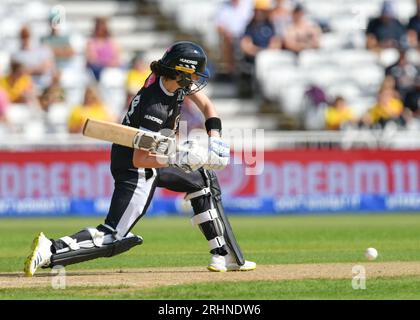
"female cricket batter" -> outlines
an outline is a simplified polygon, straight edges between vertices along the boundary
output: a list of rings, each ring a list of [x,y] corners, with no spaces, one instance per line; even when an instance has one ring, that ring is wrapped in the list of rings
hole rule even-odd
[[[95,228],[88,227],[70,236],[65,236],[57,240],[49,239],[41,232],[33,241],[32,250],[25,263],[24,269],[26,276],[32,276],[38,267],[47,268],[59,265],[67,265],[102,257],[114,256],[142,243],[142,238],[129,232],[146,212],[156,187],[163,187],[173,191],[186,193],[186,199],[191,201],[193,212],[192,222],[198,225],[209,244],[211,257],[208,269],[214,271],[254,270],[257,264],[245,260],[233,234],[230,224],[223,210],[220,187],[216,176],[212,169],[223,169],[229,162],[229,147],[221,138],[222,125],[214,106],[205,94],[199,91],[206,85],[209,74],[206,68],[207,58],[202,48],[195,43],[183,41],[172,45],[160,60],[151,63],[152,72],[143,87],[133,99],[122,124],[148,131],[172,130],[173,135],[177,132],[181,106],[187,94],[205,116],[205,125],[209,138],[209,151],[190,140],[183,144],[183,150],[169,155],[158,154],[113,144],[111,154],[111,171],[115,182],[115,186],[108,214],[104,223]]]

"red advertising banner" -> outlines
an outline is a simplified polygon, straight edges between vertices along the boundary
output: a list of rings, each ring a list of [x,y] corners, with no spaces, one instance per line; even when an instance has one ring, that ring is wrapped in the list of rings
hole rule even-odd
[[[113,181],[110,171],[110,155],[108,150],[96,151],[89,151],[85,150],[73,151],[58,150],[56,151],[32,151],[12,152],[0,151],[0,198],[26,198],[49,197],[67,197],[84,198],[107,197],[112,195],[113,187]]]
[[[295,195],[358,194],[417,193],[420,189],[419,181],[420,163],[420,150],[353,150],[349,151],[339,150],[281,150],[265,152],[262,173],[258,175],[241,176],[235,166],[226,169],[221,173],[220,177],[232,196],[242,195],[249,195],[262,197]]]
[[[239,196],[268,197],[307,195],[386,194],[419,193],[420,151],[366,150],[345,151],[335,150],[314,150],[290,151],[280,150],[264,152],[264,162],[256,164],[262,169],[258,175],[246,175],[246,163],[238,164],[236,158],[232,159],[233,164],[218,173],[224,194],[231,197]],[[56,150],[54,151],[26,151],[18,152],[0,151],[0,198],[70,197],[75,198],[102,198],[111,196],[113,188],[113,180],[110,173],[109,164],[110,157],[109,150],[100,150],[96,151],[80,150],[74,151]],[[161,194],[170,196],[175,194],[161,190]]]

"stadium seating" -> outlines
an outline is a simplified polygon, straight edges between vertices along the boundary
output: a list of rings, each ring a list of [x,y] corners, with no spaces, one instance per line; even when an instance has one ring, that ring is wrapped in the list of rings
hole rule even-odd
[[[263,97],[278,104],[278,111],[296,117],[301,113],[303,94],[309,85],[320,85],[330,97],[343,95],[355,109],[357,114],[362,115],[373,103],[380,84],[384,77],[384,68],[398,61],[398,52],[394,49],[383,50],[380,56],[365,50],[366,37],[365,32],[368,19],[379,14],[383,0],[300,0],[312,20],[324,23],[330,30],[322,34],[320,49],[303,51],[299,56],[287,51],[265,50],[256,57],[255,73]],[[28,22],[36,38],[43,36],[49,32],[48,20],[52,6],[62,6],[65,11],[65,23],[61,26],[64,32],[70,36],[70,43],[77,53],[70,64],[61,71],[61,84],[66,91],[66,105],[51,109],[50,121],[62,129],[63,123],[59,121],[59,116],[65,116],[71,105],[82,102],[85,86],[93,80],[86,68],[85,52],[87,40],[92,32],[95,16],[108,16],[111,33],[122,48],[123,68],[105,70],[99,82],[100,90],[106,103],[117,116],[125,108],[125,74],[129,63],[136,52],[142,51],[147,64],[160,57],[164,49],[176,38],[171,30],[160,30],[160,23],[153,14],[137,16],[141,9],[138,1],[92,0],[85,1],[77,0],[38,0],[29,2],[22,0],[4,0],[0,6],[0,75],[5,74],[8,70],[11,53],[19,48],[18,34],[22,25]],[[175,23],[179,31],[199,39],[210,53],[217,53],[219,41],[215,23],[216,12],[224,0],[145,0],[141,2],[157,5],[159,12]],[[205,89],[226,116],[228,124],[234,122],[242,105],[251,116],[258,113],[258,102],[254,100],[247,103],[234,97],[236,91],[227,85],[221,86],[211,84]],[[415,2],[411,0],[399,0],[395,2],[397,16],[405,23],[415,10]],[[22,106],[12,106],[10,113],[11,122],[19,126],[16,120]],[[407,55],[409,60],[419,64],[419,53],[412,49]],[[275,128],[274,122],[262,120],[256,127]],[[253,125],[252,121],[246,118],[242,124]],[[42,132],[34,127],[36,132]]]

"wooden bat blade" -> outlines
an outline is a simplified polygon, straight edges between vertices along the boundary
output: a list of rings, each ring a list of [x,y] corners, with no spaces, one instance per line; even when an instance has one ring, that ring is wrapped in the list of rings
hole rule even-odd
[[[132,127],[127,126],[111,122],[89,119],[87,119],[84,125],[83,131],[83,135],[89,137],[107,141],[115,143],[121,145],[133,148],[133,143],[134,139],[139,132],[139,130]]]

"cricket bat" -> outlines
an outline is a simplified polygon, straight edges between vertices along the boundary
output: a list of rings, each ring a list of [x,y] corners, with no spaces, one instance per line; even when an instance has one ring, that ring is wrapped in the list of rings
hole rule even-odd
[[[176,145],[175,139],[168,137],[156,132],[150,132],[141,130],[128,126],[111,122],[91,119],[87,119],[84,125],[82,133],[85,136],[111,142],[117,144],[128,147],[158,153],[165,154]]]

